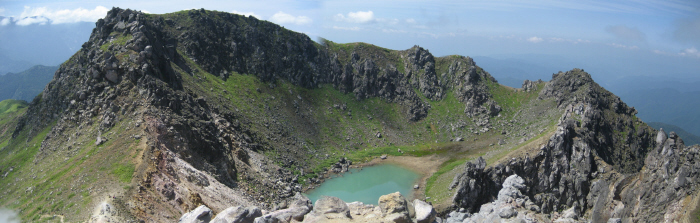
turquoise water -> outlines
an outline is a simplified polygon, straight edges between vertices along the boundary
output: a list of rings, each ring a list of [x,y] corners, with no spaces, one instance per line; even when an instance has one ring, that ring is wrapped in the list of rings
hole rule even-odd
[[[350,173],[346,173],[327,180],[314,190],[308,191],[307,197],[313,202],[317,200],[323,195],[337,197],[346,202],[360,201],[366,204],[377,204],[380,196],[392,193],[399,191],[405,198],[410,199],[414,185],[420,175],[406,168],[391,164],[382,164],[363,168],[362,170],[356,169],[351,169]]]

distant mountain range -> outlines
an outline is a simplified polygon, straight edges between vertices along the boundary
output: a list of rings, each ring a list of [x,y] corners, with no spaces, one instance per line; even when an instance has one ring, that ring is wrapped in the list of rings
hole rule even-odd
[[[49,66],[37,65],[18,73],[10,73],[0,76],[0,101],[8,99],[23,100],[30,102],[40,93],[43,91],[46,84],[50,82],[55,72],[58,68],[58,66]]]
[[[700,135],[700,116],[697,111],[700,111],[700,91],[690,92],[682,92],[675,89],[642,89],[618,94],[628,105],[633,106],[639,111],[638,117],[645,121],[652,122],[659,122],[666,123],[678,126],[695,135]]]
[[[81,48],[82,44],[85,43],[95,25],[93,22],[64,23],[60,24],[40,24],[18,25],[13,21],[8,24],[0,26],[0,76],[10,72],[16,73],[27,69],[34,65],[47,65],[49,66],[61,64],[77,51]],[[6,17],[0,16],[0,21]]]

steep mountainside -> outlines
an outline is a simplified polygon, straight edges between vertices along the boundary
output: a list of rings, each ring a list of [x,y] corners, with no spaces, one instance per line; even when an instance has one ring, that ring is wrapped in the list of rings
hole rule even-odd
[[[10,113],[17,118],[5,125],[0,143],[0,185],[7,185],[0,196],[0,205],[18,209],[24,219],[41,220],[57,214],[71,221],[104,220],[105,209],[118,221],[136,220],[170,222],[203,203],[216,214],[233,205],[256,206],[268,211],[281,207],[298,193],[323,181],[329,171],[343,171],[351,162],[364,162],[383,154],[436,158],[443,165],[425,182],[424,193],[444,213],[460,206],[473,210],[478,207],[464,202],[473,199],[485,204],[497,192],[506,173],[521,173],[527,185],[542,184],[524,193],[536,200],[543,214],[574,205],[587,206],[593,171],[603,165],[618,174],[636,174],[644,170],[645,158],[659,143],[654,142],[655,131],[635,117],[635,110],[593,82],[588,74],[578,69],[553,75],[551,82],[526,82],[520,90],[502,86],[470,58],[462,56],[434,57],[428,50],[415,46],[407,50],[397,51],[362,43],[337,44],[330,41],[313,42],[307,36],[255,18],[215,11],[191,10],[159,15],[115,8],[97,22],[88,42],[56,71],[53,79],[27,108]],[[479,156],[487,157],[489,168],[484,164],[477,176],[461,174],[463,163]],[[552,136],[532,162],[522,154]],[[464,189],[471,179],[479,179],[484,190]],[[518,168],[502,168],[512,157]],[[527,177],[537,173],[549,175],[549,179]],[[532,163],[541,163],[543,170],[531,167]]]
[[[52,80],[53,75],[58,68],[58,66],[47,66],[37,65],[18,73],[10,73],[0,76],[0,100],[10,99],[30,101],[40,93],[43,91],[47,83]]]

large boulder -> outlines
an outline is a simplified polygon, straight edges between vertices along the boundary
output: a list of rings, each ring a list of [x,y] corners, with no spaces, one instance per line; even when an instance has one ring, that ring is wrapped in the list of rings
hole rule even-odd
[[[430,204],[418,199],[414,200],[413,204],[415,208],[415,217],[416,223],[433,223],[435,220],[437,213],[434,208]]]
[[[405,198],[398,192],[390,194],[381,196],[378,202],[382,212],[384,215],[386,220],[390,222],[402,223],[406,223],[411,222],[407,202]]]
[[[241,206],[237,206],[233,207],[230,207],[217,214],[215,218],[210,223],[253,223],[255,218],[262,216],[262,212],[259,208],[254,206],[245,208]]]
[[[313,211],[304,217],[304,222],[322,222],[328,219],[349,219],[351,218],[349,206],[343,201],[336,197],[324,196],[317,200],[314,206]]]
[[[254,223],[267,223],[290,222],[293,220],[298,221],[303,221],[305,215],[311,211],[312,207],[311,202],[308,198],[304,196],[297,192],[293,199],[294,200],[289,207],[290,208],[275,211],[259,217],[255,218]]]
[[[206,223],[210,222],[211,219],[213,214],[212,215],[212,210],[205,206],[206,205],[202,205],[189,212],[184,214],[179,220],[179,223]]]

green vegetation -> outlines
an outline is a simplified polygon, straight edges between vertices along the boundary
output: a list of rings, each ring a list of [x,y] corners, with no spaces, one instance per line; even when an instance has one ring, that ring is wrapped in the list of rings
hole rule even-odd
[[[8,113],[11,113],[16,112],[28,106],[28,103],[25,101],[15,100],[11,99],[7,99],[7,100],[0,101],[0,115],[4,115]]]
[[[123,183],[130,183],[135,170],[135,168],[133,164],[124,164],[116,163],[112,165],[113,167],[112,174],[113,174]]]
[[[108,51],[110,46],[114,45],[125,46],[127,41],[128,41],[134,38],[131,34],[124,35],[118,32],[114,32],[109,35],[113,38],[112,39],[111,41],[100,46],[100,49],[104,51]]]

